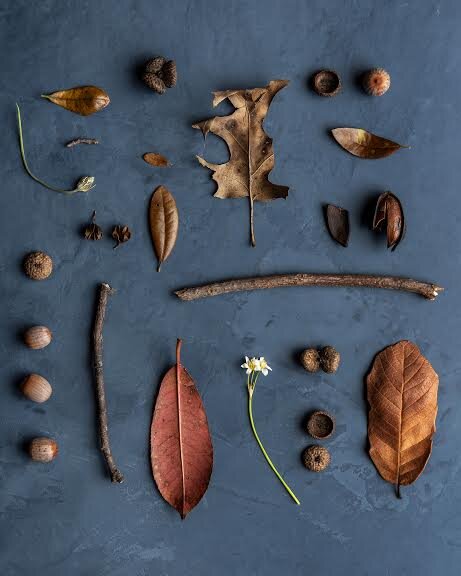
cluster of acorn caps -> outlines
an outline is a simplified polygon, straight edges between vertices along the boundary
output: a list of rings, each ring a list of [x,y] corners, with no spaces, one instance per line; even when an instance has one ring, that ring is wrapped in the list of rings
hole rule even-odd
[[[25,377],[21,384],[21,390],[25,397],[34,402],[39,403],[45,402],[52,396],[52,386],[44,377],[36,373],[32,373]],[[43,280],[49,277],[52,272],[53,266],[52,260],[50,256],[43,252],[32,252],[25,257],[23,264],[23,268],[26,275],[30,278],[36,280]],[[29,446],[29,454],[34,461],[45,462],[50,462],[58,455],[58,446],[55,440],[47,437],[37,437],[32,440]],[[24,342],[28,348],[35,350],[42,349],[48,346],[52,340],[52,333],[50,329],[45,326],[34,326],[27,329],[23,336]]]
[[[300,359],[303,366],[308,372],[313,373],[322,370],[326,373],[332,374],[336,372],[340,363],[340,354],[333,346],[326,346],[319,350],[314,348],[305,349],[302,353]],[[332,415],[324,411],[315,411],[309,416],[306,426],[306,430],[310,436],[318,440],[324,440],[332,436],[335,430],[335,421]],[[326,469],[330,465],[331,457],[328,449],[322,446],[315,444],[307,447],[304,451],[302,457],[304,466],[308,469],[314,472],[320,472]]]
[[[363,74],[361,79],[362,87],[367,94],[373,96],[382,96],[389,90],[391,81],[389,73],[384,68],[374,68]],[[312,85],[315,92],[319,95],[327,97],[331,97],[336,95],[341,91],[342,85],[340,77],[336,71],[324,69],[315,73],[312,79]]]

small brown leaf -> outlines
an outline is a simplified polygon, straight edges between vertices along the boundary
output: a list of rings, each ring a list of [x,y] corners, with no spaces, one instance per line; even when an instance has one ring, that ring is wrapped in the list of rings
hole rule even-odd
[[[180,513],[182,520],[197,505],[206,491],[210,480],[213,464],[213,448],[206,415],[199,393],[192,378],[180,362],[181,340],[177,340],[176,365],[169,369],[162,381],[156,402],[151,427],[151,461],[153,475],[158,488],[164,499]]]
[[[90,115],[103,109],[110,103],[110,99],[107,93],[101,88],[94,86],[82,86],[56,92],[49,95],[42,95],[42,97],[47,99],[56,104],[68,110],[81,115],[86,116]]]
[[[347,209],[332,205],[327,205],[326,210],[326,219],[327,227],[332,238],[346,248],[348,245],[350,231],[349,222],[349,215]]]
[[[336,128],[331,131],[334,138],[344,149],[352,154],[361,158],[372,159],[384,158],[392,154],[400,148],[408,148],[408,146],[403,146],[397,143],[378,136],[359,128]]]
[[[154,153],[147,153],[143,155],[143,157],[144,161],[149,164],[156,167],[167,167],[171,166],[167,158],[160,154]]]
[[[159,186],[154,192],[151,199],[149,213],[150,227],[151,235],[158,261],[158,271],[160,271],[161,265],[170,255],[175,245],[178,233],[179,225],[179,217],[175,199],[165,186]]]
[[[400,498],[400,486],[411,484],[420,476],[431,454],[437,407],[438,376],[428,361],[420,352],[417,346],[409,341],[401,341],[386,348],[375,357],[371,371],[367,378],[367,387],[368,401],[370,406],[368,428],[368,434],[370,445],[370,456],[381,476],[387,481],[396,486],[396,494]]]
[[[387,246],[393,250],[398,246],[404,235],[405,229],[405,225],[403,209],[399,200],[392,192],[385,192],[379,196],[376,207],[373,222],[373,230],[380,230],[386,221]]]

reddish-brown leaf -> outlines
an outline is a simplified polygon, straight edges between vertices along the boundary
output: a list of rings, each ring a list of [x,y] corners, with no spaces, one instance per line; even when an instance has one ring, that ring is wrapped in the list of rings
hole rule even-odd
[[[162,381],[155,407],[151,428],[151,460],[153,475],[159,490],[165,500],[178,511],[183,519],[198,503],[207,489],[211,475],[213,464],[213,449],[205,411],[199,394],[192,378],[184,367],[180,363],[181,340],[177,340],[176,365],[169,369]]]
[[[144,161],[149,164],[156,167],[167,167],[171,166],[171,165],[167,158],[164,156],[160,154],[156,153],[145,153],[143,156]]]

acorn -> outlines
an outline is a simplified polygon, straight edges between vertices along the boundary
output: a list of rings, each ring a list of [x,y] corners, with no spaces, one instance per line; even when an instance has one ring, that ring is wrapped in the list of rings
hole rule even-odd
[[[303,453],[303,462],[305,467],[310,470],[314,472],[320,472],[324,470],[329,466],[331,459],[329,451],[324,447],[317,445],[310,445]]]
[[[381,68],[376,68],[369,71],[363,76],[362,83],[364,89],[366,93],[372,96],[381,96],[385,94],[390,87],[391,81],[389,73],[385,69]]]
[[[24,342],[29,348],[34,349],[40,349],[44,348],[49,345],[52,339],[52,333],[50,329],[45,326],[34,326],[28,329],[27,329],[23,336]]]
[[[25,397],[37,403],[42,403],[48,400],[52,393],[52,388],[49,382],[42,376],[33,373],[27,376],[23,381],[21,385],[21,389]]]
[[[53,264],[51,257],[45,253],[40,251],[30,253],[26,256],[23,262],[23,268],[26,275],[30,278],[36,280],[42,280],[48,278],[52,272]]]
[[[335,429],[335,421],[333,417],[328,413],[323,411],[316,411],[311,414],[307,422],[306,428],[308,433],[315,439],[323,440],[329,438],[333,433]]]
[[[340,92],[341,88],[341,81],[338,73],[333,70],[320,70],[314,74],[312,80],[312,84],[315,91],[318,95],[326,97],[331,97],[336,95]]]
[[[310,349],[305,349],[302,353],[300,359],[301,363],[306,371],[313,373],[318,371],[320,367],[320,359],[318,351],[312,348]]]
[[[320,364],[323,371],[327,373],[335,373],[339,367],[340,361],[340,355],[338,351],[334,347],[330,346],[326,346],[320,350],[319,357],[320,355]]]
[[[29,447],[29,453],[32,460],[39,462],[50,462],[55,459],[58,453],[58,447],[57,443],[53,439],[45,437],[37,437],[32,440]]]

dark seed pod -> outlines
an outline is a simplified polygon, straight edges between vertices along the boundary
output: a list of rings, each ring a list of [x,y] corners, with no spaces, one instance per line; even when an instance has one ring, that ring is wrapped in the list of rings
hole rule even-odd
[[[112,236],[117,243],[114,247],[114,249],[118,247],[121,243],[127,242],[131,237],[131,232],[128,226],[124,226],[118,225],[113,228],[112,232]]]
[[[387,247],[394,251],[403,238],[405,231],[405,225],[403,209],[399,200],[392,192],[385,192],[378,197],[373,222],[373,230],[381,230],[386,223]]]
[[[327,373],[335,373],[339,367],[340,361],[340,355],[338,351],[334,347],[330,346],[326,346],[320,350],[319,354],[320,358],[320,364],[323,371]]]
[[[90,240],[100,240],[103,236],[101,228],[95,223],[96,213],[97,212],[93,211],[91,222],[84,228],[83,233],[85,239]]]
[[[349,220],[349,215],[346,209],[333,205],[328,204],[326,208],[326,221],[328,230],[332,238],[346,248],[348,245],[350,231]]]
[[[172,60],[167,61],[164,57],[156,57],[147,61],[144,67],[142,78],[145,84],[150,88],[159,94],[163,94],[167,88],[173,87],[177,81],[176,63]]]
[[[316,472],[320,472],[324,470],[329,466],[331,459],[329,451],[324,447],[317,445],[312,445],[305,449],[303,453],[303,462],[306,468],[312,471]]]
[[[313,373],[318,371],[320,368],[320,360],[318,351],[315,349],[307,349],[302,352],[300,359],[302,364],[306,371]]]

